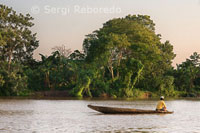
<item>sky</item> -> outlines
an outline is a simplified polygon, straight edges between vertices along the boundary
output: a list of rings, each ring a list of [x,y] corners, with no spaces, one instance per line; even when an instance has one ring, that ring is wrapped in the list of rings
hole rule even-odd
[[[200,52],[200,0],[0,0],[0,4],[4,4],[11,7],[19,13],[25,14],[29,13],[34,19],[33,21],[35,25],[31,29],[33,33],[37,33],[37,38],[40,42],[38,49],[34,53],[34,58],[40,59],[39,53],[46,55],[50,55],[53,47],[58,46],[64,45],[68,48],[70,48],[73,50],[82,50],[82,45],[85,35],[89,34],[98,29],[102,27],[105,22],[111,19],[115,18],[124,17],[129,14],[134,15],[134,14],[149,15],[156,25],[156,33],[162,35],[162,42],[169,40],[174,47],[174,53],[177,55],[173,62],[173,65],[179,64],[187,59],[194,52]]]

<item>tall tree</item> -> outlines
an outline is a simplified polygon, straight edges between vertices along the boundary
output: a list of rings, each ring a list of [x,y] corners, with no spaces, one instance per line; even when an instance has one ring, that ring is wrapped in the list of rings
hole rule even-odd
[[[165,72],[172,67],[171,65],[175,55],[173,52],[173,46],[167,41],[163,43],[161,41],[161,35],[155,33],[155,25],[148,15],[129,15],[124,18],[118,18],[110,20],[103,24],[103,27],[86,36],[83,45],[83,49],[86,55],[86,61],[91,62],[101,62],[101,65],[110,67],[111,72],[112,74],[112,69],[116,69],[114,71],[117,75],[117,67],[113,66],[113,61],[121,61],[116,57],[120,57],[120,49],[124,51],[122,55],[122,59],[133,58],[139,60],[145,66],[141,75],[142,77],[138,86],[147,90],[152,89],[159,89],[159,85],[153,84],[158,76],[162,77]],[[113,59],[108,60],[110,56]],[[108,53],[108,48],[111,50]],[[117,55],[115,58],[115,54]],[[112,76],[113,78],[116,76]]]
[[[56,46],[52,48],[53,52],[59,51],[57,52],[59,52],[61,56],[68,58],[71,53],[72,53],[71,49],[68,48],[64,45],[60,45],[62,46]]]
[[[0,5],[0,52],[0,56],[1,56],[3,60],[8,62],[8,67],[10,67],[11,62],[14,60],[18,61],[23,62],[29,59],[32,59],[33,53],[33,52],[38,46],[38,42],[36,39],[36,34],[33,34],[30,29],[34,24],[31,21],[34,19],[28,14],[24,15],[20,13],[18,15],[13,9],[8,7],[4,5]]]
[[[200,68],[199,64],[200,60],[200,55],[196,52],[195,52],[190,56],[191,57],[185,60],[187,61],[180,63],[182,64],[177,65],[177,68],[174,73],[175,81],[175,85],[177,90],[182,91],[188,92],[188,93],[192,92],[195,88],[199,88],[200,86],[199,86],[200,84],[196,81],[199,81],[200,77]],[[196,87],[195,85],[196,83]]]

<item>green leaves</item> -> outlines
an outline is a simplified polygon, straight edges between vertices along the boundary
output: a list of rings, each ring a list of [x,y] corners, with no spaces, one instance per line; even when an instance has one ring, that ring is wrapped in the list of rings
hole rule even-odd
[[[0,87],[4,87],[3,86],[5,82],[4,78],[1,74],[0,77]]]
[[[191,55],[189,59],[185,59],[187,60],[181,64],[177,65],[177,70],[174,71],[175,82],[176,88],[177,90],[184,91],[189,93],[193,91],[193,89],[198,89],[195,91],[199,91],[199,87],[198,86],[200,85],[198,81],[199,81],[200,75],[200,65],[199,67],[200,58],[199,54],[196,52],[194,52],[193,55]]]
[[[5,95],[14,95],[25,94],[27,86],[28,85],[29,90],[37,91],[40,90],[70,90],[72,96],[76,96],[80,97],[87,96],[101,96],[101,95],[117,97],[130,97],[143,94],[141,90],[158,91],[167,94],[174,92],[173,85],[173,77],[168,76],[167,72],[172,69],[171,63],[175,56],[173,52],[173,47],[168,40],[162,44],[161,39],[161,35],[155,33],[155,25],[148,15],[129,15],[123,18],[118,18],[110,20],[103,24],[103,27],[86,36],[86,37],[83,43],[83,52],[76,50],[73,53],[68,49],[63,46],[54,48],[54,52],[48,57],[41,54],[42,61],[37,62],[32,59],[33,52],[38,46],[38,42],[36,38],[36,34],[33,34],[30,29],[33,25],[32,20],[34,19],[28,14],[17,14],[13,9],[3,5],[0,5],[0,55],[2,62],[6,64],[2,68],[0,72],[0,94]],[[191,60],[179,66],[180,71],[178,72],[184,80],[186,80],[183,73],[191,77],[187,82],[188,83],[195,79],[197,69],[192,68],[199,66],[199,61],[196,59],[200,56],[196,53],[191,58]],[[16,67],[18,63],[22,64],[25,66]]]
[[[0,61],[0,92],[0,96],[6,96],[21,95],[19,94],[27,90],[27,78],[23,73],[22,66],[20,64],[14,63],[11,64],[11,69],[9,71],[7,70],[8,64],[9,63],[5,62]]]
[[[10,65],[13,60],[23,62],[28,59],[32,59],[33,52],[38,46],[38,42],[36,39],[36,34],[32,34],[32,33],[29,28],[33,27],[33,23],[31,22],[33,19],[30,15],[26,14],[28,15],[17,14],[13,9],[8,7],[4,5],[0,5],[0,47],[0,55],[4,61],[8,61]]]
[[[153,21],[149,16],[143,15],[129,15],[124,18],[118,18],[110,20],[102,25],[103,27],[86,36],[83,44],[83,48],[86,55],[86,61],[90,63],[93,62],[98,63],[100,67],[104,67],[106,71],[106,78],[111,78],[113,82],[118,81],[117,86],[121,86],[123,88],[124,81],[128,84],[132,84],[124,87],[129,89],[133,88],[137,86],[146,90],[151,90],[160,89],[153,83],[157,80],[156,77],[162,77],[165,73],[167,71],[173,67],[171,65],[175,55],[173,52],[173,46],[167,41],[164,43],[161,42],[161,35],[155,33],[155,25]],[[136,65],[131,64],[132,60],[136,60],[132,62]],[[140,67],[136,67],[138,64]],[[139,78],[142,78],[137,82]],[[129,90],[125,92],[130,92]]]

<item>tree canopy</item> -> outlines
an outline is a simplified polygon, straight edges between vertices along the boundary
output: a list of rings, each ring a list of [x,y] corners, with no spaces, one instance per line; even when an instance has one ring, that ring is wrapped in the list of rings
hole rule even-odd
[[[173,51],[173,47],[168,40],[162,44],[161,39],[161,35],[155,33],[155,25],[153,21],[149,16],[143,15],[129,15],[124,18],[118,18],[110,20],[102,25],[103,27],[86,36],[83,44],[83,48],[86,55],[86,61],[91,62],[98,62],[102,65],[107,67],[111,74],[114,80],[115,75],[119,75],[118,68],[120,66],[121,60],[128,60],[133,58],[141,62],[144,66],[144,68],[141,77],[142,79],[138,86],[143,88],[147,90],[158,89],[159,85],[154,84],[157,77],[161,77],[161,80],[163,75],[168,69],[172,68],[172,60],[174,59],[175,55]]]
[[[23,14],[17,14],[13,9],[8,7],[4,5],[0,5],[0,69],[1,67],[0,76],[0,95],[19,95],[21,91],[25,90],[27,85],[26,79],[27,79],[26,75],[23,74],[23,68],[22,64],[24,64],[28,61],[32,60],[33,51],[39,46],[38,42],[36,39],[36,34],[33,34],[30,29],[33,25],[32,20],[34,19],[28,14],[24,16]]]
[[[4,5],[0,5],[0,17],[1,15],[0,22],[0,55],[2,60],[7,61],[10,65],[13,60],[23,62],[32,59],[33,53],[33,52],[39,45],[37,40],[36,39],[36,34],[33,34],[30,29],[34,24],[32,22],[33,18],[28,14],[24,15],[20,13],[21,14],[17,14],[13,9],[8,7]]]

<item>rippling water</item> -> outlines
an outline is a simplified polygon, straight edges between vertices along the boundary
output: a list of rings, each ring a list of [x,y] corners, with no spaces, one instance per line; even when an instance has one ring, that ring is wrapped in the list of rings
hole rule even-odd
[[[200,133],[200,100],[174,100],[166,101],[167,106],[168,110],[172,110],[176,113],[172,114],[160,115],[106,115],[96,112],[92,110],[87,107],[88,104],[99,105],[111,106],[116,107],[125,107],[141,109],[154,109],[156,105],[157,101],[151,100],[133,100],[129,101],[117,100],[28,100],[0,99],[0,132],[3,133],[11,132],[18,133],[30,132],[35,133],[47,133],[56,132],[60,133],[63,132],[72,133],[87,132],[85,133],[94,132],[142,132],[147,133],[145,132],[174,133],[172,132],[182,133],[186,132],[191,133]]]

